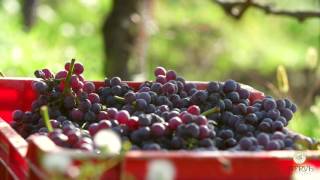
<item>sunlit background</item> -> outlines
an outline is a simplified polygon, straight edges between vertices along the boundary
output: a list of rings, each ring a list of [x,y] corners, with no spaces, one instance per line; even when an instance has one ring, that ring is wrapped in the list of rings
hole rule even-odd
[[[204,81],[213,80],[223,80],[232,78],[275,96],[289,96],[301,107],[294,120],[290,123],[290,127],[297,131],[310,136],[320,138],[320,72],[319,63],[320,41],[320,18],[309,19],[303,22],[287,17],[267,15],[260,11],[252,9],[248,10],[240,20],[236,20],[225,13],[221,7],[209,0],[192,0],[188,1],[180,0],[159,0],[154,3],[152,11],[152,19],[148,22],[147,31],[149,38],[145,51],[146,55],[143,69],[144,79],[153,79],[153,68],[160,65],[176,71],[187,79]],[[22,6],[19,0],[0,0],[0,71],[7,76],[32,77],[34,70],[46,67],[56,71],[62,68],[65,61],[75,58],[84,64],[86,69],[84,74],[88,80],[102,80],[105,76],[103,67],[106,60],[104,53],[104,46],[102,38],[102,26],[112,7],[112,0],[71,0],[67,1],[51,0],[39,0],[36,12],[35,23],[28,32],[23,25]],[[293,10],[320,10],[320,0],[273,0],[274,5],[278,8]],[[283,65],[288,74],[289,92],[281,92],[278,87],[276,74],[278,65]],[[132,70],[138,62],[131,61],[130,66]]]

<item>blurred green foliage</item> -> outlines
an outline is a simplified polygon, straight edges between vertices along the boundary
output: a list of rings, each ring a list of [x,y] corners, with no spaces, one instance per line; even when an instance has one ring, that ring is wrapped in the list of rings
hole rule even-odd
[[[223,80],[231,78],[240,80],[242,76],[247,77],[253,72],[257,72],[272,81],[276,80],[275,72],[278,65],[283,65],[289,70],[298,71],[308,66],[305,59],[308,49],[313,48],[319,55],[320,19],[311,19],[301,23],[291,18],[266,15],[262,12],[250,9],[241,20],[235,20],[226,15],[220,7],[208,0],[196,1],[172,0],[164,0],[155,2],[154,19],[155,24],[149,27],[152,33],[148,47],[147,64],[148,78],[151,80],[153,68],[160,65],[176,70],[180,75],[184,76],[189,80]],[[37,22],[30,32],[23,31],[21,12],[21,7],[18,0],[0,0],[0,19],[1,23],[0,36],[0,71],[7,76],[33,76],[33,70],[47,67],[57,72],[62,67],[64,62],[74,57],[80,60],[86,68],[85,75],[87,79],[104,79],[102,68],[104,58],[101,28],[104,19],[111,10],[111,0],[73,0],[69,1],[47,0],[40,1],[37,13]],[[319,122],[314,113],[307,111],[297,115],[290,125],[291,128],[307,135],[320,138],[320,127]],[[298,0],[274,2],[281,7],[292,9],[296,7],[314,9],[319,5],[319,1],[309,0],[304,1]],[[254,87],[264,88],[252,82],[244,82]]]

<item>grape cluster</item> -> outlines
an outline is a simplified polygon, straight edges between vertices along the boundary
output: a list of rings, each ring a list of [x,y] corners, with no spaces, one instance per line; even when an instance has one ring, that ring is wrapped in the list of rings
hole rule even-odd
[[[286,128],[294,113],[297,109],[296,105],[287,99],[275,99],[269,96],[253,101],[249,100],[252,93],[233,80],[228,80],[224,82],[213,81],[208,83],[206,89],[200,89],[193,82],[187,82],[174,71],[159,67],[154,70],[155,80],[142,83],[136,90],[118,77],[106,78],[102,87],[96,87],[94,83],[84,80],[82,74],[85,68],[79,63],[67,63],[64,70],[54,74],[49,69],[37,70],[34,75],[42,80],[34,82],[32,87],[38,93],[38,97],[32,104],[31,111],[24,112],[20,110],[14,111],[12,126],[25,138],[34,133],[47,135],[56,144],[63,147],[92,151],[97,151],[93,138],[100,130],[111,129],[119,135],[123,141],[130,141],[132,145],[132,150],[223,150],[237,151],[241,150],[250,151],[273,150],[291,150],[300,148],[296,143],[302,141],[309,149],[316,143],[313,139],[293,133]],[[48,106],[50,122],[54,130],[49,131],[39,110],[43,106]]]

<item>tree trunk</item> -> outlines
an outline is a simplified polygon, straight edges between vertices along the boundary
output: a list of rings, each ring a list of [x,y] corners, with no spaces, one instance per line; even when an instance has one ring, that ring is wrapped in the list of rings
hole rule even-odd
[[[38,2],[38,0],[25,0],[22,5],[23,21],[24,25],[24,29],[25,31],[29,31],[31,29],[35,22],[36,18],[36,10]]]
[[[106,58],[104,66],[104,70],[107,77],[118,76],[125,80],[130,80],[131,76],[131,73],[129,69],[129,60],[133,58],[133,55],[136,50],[138,56],[146,56],[140,51],[146,51],[146,47],[142,44],[147,41],[147,36],[145,32],[144,13],[146,8],[150,9],[149,8],[150,4],[149,0],[113,0],[113,8],[110,14],[106,19],[102,28],[103,34],[103,39],[104,43]],[[142,60],[138,57],[133,59]],[[145,64],[143,63],[134,62],[140,64]]]

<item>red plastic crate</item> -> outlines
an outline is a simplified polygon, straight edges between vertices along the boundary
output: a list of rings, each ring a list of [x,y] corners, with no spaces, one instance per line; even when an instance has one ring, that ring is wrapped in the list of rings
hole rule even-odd
[[[86,153],[78,151],[70,150],[61,148],[55,145],[48,137],[44,136],[33,136],[29,142],[29,146],[28,151],[26,158],[30,169],[28,179],[49,179],[53,178],[60,179],[63,177],[63,179],[72,179],[72,175],[71,177],[67,175],[63,172],[58,172],[50,173],[50,167],[46,166],[44,162],[43,163],[44,158],[48,158],[50,156],[54,156],[65,157],[71,161],[66,165],[65,169],[72,169],[76,168],[79,173],[84,166],[90,166],[95,168],[93,173],[99,173],[99,179],[108,179],[115,180],[120,179],[120,164],[121,162],[117,156],[112,156],[108,157],[104,156],[99,156],[95,154],[91,153]],[[111,160],[112,158],[115,162],[105,170],[106,162]],[[49,171],[47,170],[49,167]]]
[[[24,158],[25,158],[27,150],[27,142],[11,128],[9,124],[0,118],[0,171],[1,177],[5,177],[2,179],[25,179],[27,175],[28,170],[28,166]]]
[[[187,152],[183,151],[167,152],[142,152],[138,151],[127,153],[124,160],[114,167],[103,173],[102,178],[115,179],[126,178],[145,179],[153,175],[154,169],[151,169],[162,163],[170,167],[176,180],[177,179],[232,179],[236,178],[249,179],[290,179],[294,169],[300,167],[293,162],[293,151],[257,152],[259,153],[245,152]],[[35,136],[30,139],[29,144],[10,127],[7,122],[12,122],[11,114],[14,109],[30,110],[31,102],[36,98],[36,94],[31,90],[31,83],[34,79],[0,78],[0,116],[6,121],[0,120],[0,158],[4,166],[0,166],[0,173],[4,171],[8,174],[13,174],[7,178],[17,177],[20,179],[39,179],[48,178],[49,174],[44,168],[40,157],[57,153],[68,155],[72,160],[72,165],[80,166],[88,162],[92,162],[98,165],[109,159],[110,157],[101,158],[91,154],[85,153],[74,154],[68,150],[57,147],[49,138],[41,136]],[[314,168],[319,168],[319,164],[320,152],[312,151],[305,152],[308,158],[305,165]],[[246,86],[252,92],[250,96],[251,101],[262,98],[264,94]],[[131,87],[138,88],[141,83],[137,82],[127,82]],[[196,82],[199,89],[204,89],[207,83],[201,82]],[[103,82],[95,82],[96,86],[101,86]],[[154,171],[162,176],[161,172]]]
[[[248,179],[277,179],[281,180],[292,179],[294,172],[299,173],[313,173],[320,170],[320,153],[315,151],[308,151],[304,152],[308,158],[302,165],[294,163],[293,158],[295,151],[281,151],[259,152],[223,152],[219,151],[213,152],[171,152],[167,153],[159,152],[138,152],[129,152],[124,160],[122,173],[124,178],[139,179],[153,179],[156,177],[165,177],[165,179]],[[318,175],[313,177],[315,179],[320,179],[319,173]]]

